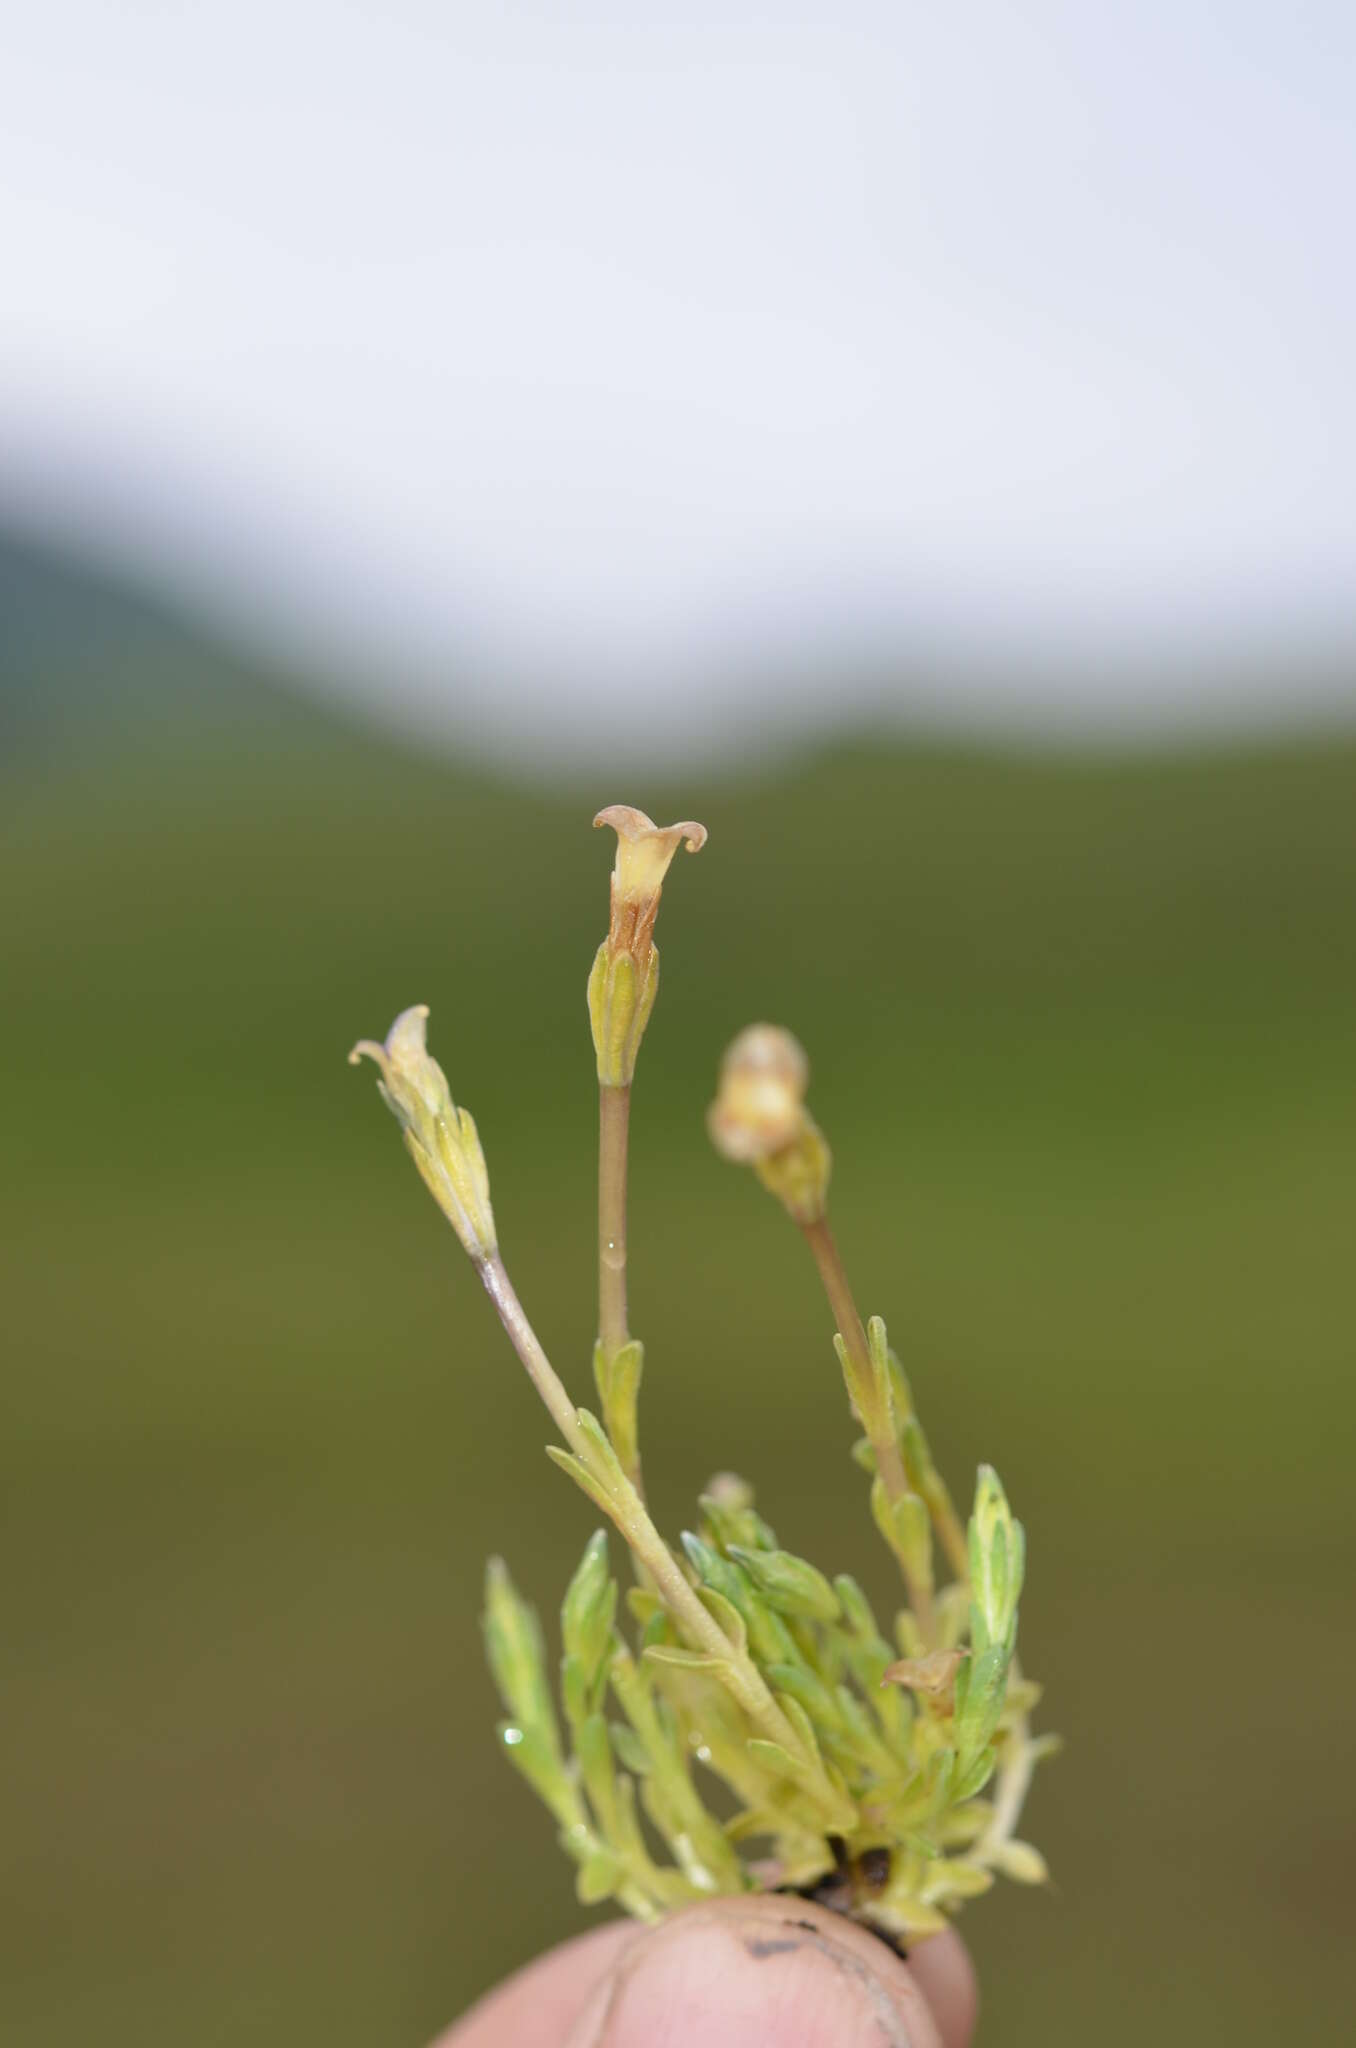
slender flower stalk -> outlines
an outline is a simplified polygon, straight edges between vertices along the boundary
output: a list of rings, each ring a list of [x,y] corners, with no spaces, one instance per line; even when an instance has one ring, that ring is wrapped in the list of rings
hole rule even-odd
[[[631,1090],[629,1084],[619,1088],[600,1083],[598,1203],[599,1298],[599,1343],[609,1363],[630,1341],[627,1306],[627,1201],[629,1130]]]
[[[576,1407],[550,1362],[528,1318],[498,1251],[477,1264],[478,1275],[528,1376],[572,1452],[587,1464],[592,1458],[592,1446],[580,1426]]]
[[[627,1191],[631,1090],[639,1049],[658,993],[659,953],[652,937],[665,878],[680,844],[697,853],[707,841],[706,827],[690,820],[662,828],[632,806],[612,805],[598,812],[593,823],[616,831],[617,846],[610,886],[609,929],[591,968],[587,991],[599,1086],[598,1265],[598,1340],[595,1352],[595,1377],[608,1435],[634,1488],[643,1491],[636,1412],[644,1351],[630,1336],[627,1296]]]
[[[717,1096],[707,1120],[716,1147],[729,1159],[753,1165],[764,1185],[777,1197],[800,1228],[812,1252],[836,1322],[836,1343],[852,1409],[864,1430],[875,1474],[872,1505],[879,1528],[901,1567],[917,1624],[925,1642],[936,1634],[928,1508],[909,1484],[899,1438],[888,1358],[875,1358],[828,1220],[828,1190],[833,1158],[825,1138],[803,1104],[810,1071],[804,1050],[788,1031],[761,1023],[748,1028],[731,1044],[722,1062]]]
[[[897,1556],[924,1640],[935,1636],[932,1572],[926,1550],[899,1534],[900,1521],[911,1513],[909,1503],[920,1498],[909,1485],[895,1423],[888,1379],[882,1387],[872,1360],[870,1343],[826,1214],[800,1227],[815,1260],[837,1327],[841,1361],[853,1411],[862,1425],[888,1507],[886,1539]]]

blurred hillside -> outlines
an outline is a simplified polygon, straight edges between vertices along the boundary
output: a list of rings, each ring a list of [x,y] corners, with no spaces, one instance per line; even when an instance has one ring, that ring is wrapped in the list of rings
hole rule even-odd
[[[838,1231],[867,1309],[885,1313],[957,1490],[991,1456],[1030,1529],[1025,1655],[1070,1746],[1035,1789],[1028,1826],[1057,1873],[1053,1896],[1003,1891],[968,1916],[996,2042],[1328,2040],[1343,2007],[1353,1790],[1341,1771],[1356,1664],[1350,1588],[1356,973],[1356,742],[1139,758],[856,743],[759,779],[538,795],[359,736],[135,598],[10,551],[0,564],[4,610],[0,1050],[9,1082],[0,1175],[0,1287],[5,1305],[6,1749],[19,1768],[0,1858],[0,2018],[28,2048],[169,2040],[419,2044],[497,1974],[581,1921],[544,1817],[496,1759],[476,1622],[482,1556],[497,1547],[548,1608],[592,1523],[540,1452],[549,1430],[348,1045],[418,999],[432,1004],[432,1043],[482,1127],[508,1263],[562,1373],[583,1394],[592,1332],[592,1076],[582,986],[605,916],[608,851],[587,818],[617,797],[709,823],[710,848],[678,869],[663,912],[664,987],[637,1088],[632,1307],[649,1359],[642,1426],[660,1521],[676,1530],[712,1468],[747,1470],[783,1539],[886,1594],[821,1305],[799,1249],[754,1184],[709,1154],[701,1115],[726,1038],[757,1014],[791,1023],[812,1049],[815,1109],[836,1143]]]

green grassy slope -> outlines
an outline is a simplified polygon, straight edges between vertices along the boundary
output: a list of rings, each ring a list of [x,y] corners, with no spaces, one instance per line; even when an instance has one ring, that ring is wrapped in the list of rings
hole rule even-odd
[[[709,850],[678,868],[663,916],[664,987],[637,1088],[632,1308],[650,1358],[642,1421],[660,1518],[676,1530],[711,1468],[747,1470],[784,1539],[886,1594],[821,1305],[798,1245],[753,1183],[709,1154],[701,1119],[724,1040],[757,1014],[791,1023],[813,1052],[815,1108],[836,1142],[838,1229],[866,1307],[886,1314],[954,1483],[992,1457],[1030,1531],[1025,1650],[1070,1748],[1035,1791],[1029,1829],[1052,1858],[1056,1895],[998,1894],[966,1919],[1004,2043],[1320,2039],[1343,1979],[1353,1795],[1341,1756],[1356,1673],[1349,1581],[1356,1004],[1356,746],[1124,761],[860,747],[744,787],[600,787],[552,802],[288,716],[266,726],[129,726],[114,749],[51,761],[3,787],[3,1223],[6,1750],[22,1767],[4,1838],[0,2003],[27,2048],[178,2040],[417,2044],[499,1971],[580,1922],[546,1820],[496,1758],[475,1622],[483,1552],[506,1546],[521,1582],[550,1606],[592,1523],[540,1450],[550,1431],[348,1047],[415,999],[433,1004],[433,1044],[482,1127],[508,1263],[563,1374],[583,1395],[591,1334],[593,1092],[582,987],[604,915],[607,850],[587,816],[618,796],[708,821]]]

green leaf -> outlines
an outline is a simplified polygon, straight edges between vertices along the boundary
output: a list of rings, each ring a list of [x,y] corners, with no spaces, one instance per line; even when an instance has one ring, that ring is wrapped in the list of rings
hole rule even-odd
[[[910,1385],[897,1355],[893,1350],[887,1350],[887,1358],[891,1387],[891,1403],[897,1429],[902,1437],[905,1430],[911,1426],[917,1427]]]
[[[608,1851],[600,1849],[590,1855],[580,1864],[576,1880],[576,1891],[579,1901],[585,1905],[598,1904],[612,1896],[618,1887],[622,1873],[620,1861]]]
[[[560,1753],[547,1742],[537,1730],[524,1729],[508,1721],[498,1724],[497,1734],[505,1755],[518,1773],[523,1776],[562,1824],[568,1828],[582,1818],[582,1812],[566,1774]]]
[[[932,1585],[931,1521],[927,1506],[920,1494],[908,1492],[892,1499],[879,1476],[872,1484],[870,1500],[873,1517],[888,1546],[900,1560],[910,1579],[926,1587]]]
[[[747,1653],[748,1635],[743,1616],[730,1600],[710,1586],[701,1586],[698,1592],[698,1596],[729,1639],[741,1657]]]
[[[734,1563],[692,1531],[682,1531],[680,1537],[682,1547],[701,1584],[710,1587],[746,1615],[752,1588],[748,1576]]]
[[[629,1485],[617,1455],[601,1422],[587,1408],[576,1408],[576,1421],[589,1446],[592,1469],[602,1484],[612,1493],[629,1491]]]
[[[894,1392],[890,1370],[890,1356],[885,1324],[879,1316],[872,1316],[867,1325],[867,1339],[877,1403],[880,1411],[887,1420],[892,1434],[896,1432],[901,1418],[895,1413]]]
[[[696,1672],[727,1673],[731,1668],[727,1660],[708,1653],[695,1651],[677,1645],[662,1643],[645,1646],[644,1655],[651,1662],[680,1670]]]
[[[594,1374],[608,1436],[623,1469],[635,1470],[638,1460],[637,1409],[644,1358],[643,1347],[638,1340],[631,1340],[609,1356],[600,1342],[594,1346]]]
[[[590,1714],[595,1704],[595,1687],[580,1657],[567,1654],[561,1661],[561,1695],[567,1719],[572,1728],[576,1728]]]
[[[996,1757],[993,1748],[985,1748],[976,1756],[967,1760],[957,1773],[952,1789],[952,1797],[957,1803],[971,1799],[985,1787],[995,1770]]]
[[[1004,1645],[992,1645],[968,1660],[963,1705],[957,1704],[954,1717],[957,1732],[968,1749],[975,1750],[987,1744],[997,1727],[1004,1708],[1007,1674],[1010,1658]]]
[[[651,1759],[644,1743],[634,1729],[628,1723],[609,1723],[609,1733],[615,1753],[624,1768],[641,1778],[651,1770]]]
[[[615,1792],[615,1773],[613,1755],[606,1722],[602,1713],[595,1711],[586,1717],[574,1730],[575,1752],[584,1785],[604,1832],[610,1833],[614,1814]]]
[[[728,1840],[736,1844],[755,1837],[776,1835],[782,1823],[782,1818],[775,1808],[746,1808],[733,1815],[725,1824],[725,1833]]]
[[[916,1618],[909,1609],[899,1611],[895,1619],[895,1634],[901,1655],[907,1658],[917,1658],[925,1654],[925,1642]]]
[[[754,1510],[752,1488],[727,1473],[701,1496],[699,1503],[704,1520],[716,1544],[726,1552],[734,1543],[761,1549],[776,1549],[776,1535]],[[719,1482],[721,1489],[719,1493],[713,1490]]]
[[[609,1572],[607,1534],[601,1529],[590,1538],[563,1600],[561,1616],[562,1638],[566,1654],[576,1656],[583,1669],[586,1683],[591,1685],[610,1645],[618,1595],[617,1587]]]
[[[991,1802],[978,1798],[971,1797],[941,1816],[935,1824],[938,1841],[945,1847],[965,1847],[974,1843],[985,1831],[992,1819],[993,1809]],[[961,1791],[962,1780],[958,1778],[953,1786],[953,1795],[961,1799],[966,1798]]]
[[[921,1890],[921,1896],[926,1904],[977,1897],[992,1887],[993,1879],[991,1871],[963,1859],[955,1860],[940,1859],[930,1867]]]
[[[583,1463],[580,1459],[556,1445],[545,1446],[547,1457],[569,1475],[594,1504],[610,1515],[613,1508],[613,1500],[608,1490]]]
[[[556,1720],[546,1673],[544,1641],[535,1610],[516,1592],[503,1560],[493,1557],[487,1565],[483,1625],[488,1660],[498,1691],[512,1719],[550,1743],[558,1743]]]
[[[1002,1844],[992,1851],[993,1866],[1004,1875],[1017,1882],[1032,1885],[1043,1884],[1049,1881],[1048,1867],[1042,1854],[1030,1844],[1019,1840],[1011,1840]]]
[[[800,1664],[777,1663],[764,1666],[764,1678],[780,1694],[789,1695],[819,1727],[832,1729],[840,1726],[842,1718],[838,1702],[831,1690],[815,1672]]]
[[[657,1647],[673,1643],[674,1632],[667,1614],[662,1608],[658,1608],[644,1625],[641,1638],[641,1648],[643,1652],[648,1652]]]
[[[791,1725],[806,1751],[817,1763],[821,1761],[818,1742],[813,1724],[807,1711],[795,1697],[787,1693],[775,1694],[777,1703]]]
[[[840,1611],[838,1598],[826,1577],[808,1562],[782,1550],[765,1551],[732,1544],[729,1553],[744,1569],[755,1586],[780,1613],[829,1623],[837,1620]]]
[[[785,1777],[797,1782],[804,1776],[803,1768],[782,1744],[762,1737],[750,1737],[746,1743],[746,1749],[754,1760],[779,1777]]]
[[[850,1575],[842,1574],[833,1581],[834,1589],[840,1602],[843,1615],[850,1628],[860,1637],[880,1638],[880,1632],[867,1598],[858,1584]]]
[[[968,1531],[971,1587],[971,1638],[977,1650],[1004,1643],[1010,1649],[1015,1633],[1017,1609],[1025,1568],[1025,1537],[1020,1525],[1014,1521],[998,1475],[988,1464],[979,1467],[974,1508]]]

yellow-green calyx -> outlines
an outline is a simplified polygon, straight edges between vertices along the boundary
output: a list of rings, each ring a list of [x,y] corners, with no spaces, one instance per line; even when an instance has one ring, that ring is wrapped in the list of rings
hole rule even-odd
[[[729,1160],[753,1165],[761,1180],[800,1225],[812,1225],[824,1217],[832,1160],[827,1141],[803,1105],[810,1069],[802,1046],[788,1031],[765,1023],[748,1027],[730,1045],[721,1064],[717,1096],[708,1113],[708,1130],[717,1149]]]
[[[679,845],[685,843],[689,852],[698,852],[708,838],[705,827],[691,820],[660,828],[643,812],[627,805],[611,805],[595,815],[594,826],[609,826],[617,832],[618,844],[612,880],[609,931],[594,960],[588,983],[588,1003],[600,1084],[612,1087],[628,1087],[633,1077],[637,1054],[658,992],[659,956],[652,937],[664,880]]]
[[[366,1055],[380,1067],[379,1093],[402,1126],[405,1143],[428,1189],[452,1225],[470,1257],[480,1263],[495,1253],[496,1234],[485,1162],[474,1120],[467,1110],[454,1105],[446,1075],[426,1049],[427,1005],[416,1005],[400,1013],[383,1043],[361,1039],[348,1055],[352,1065]]]

